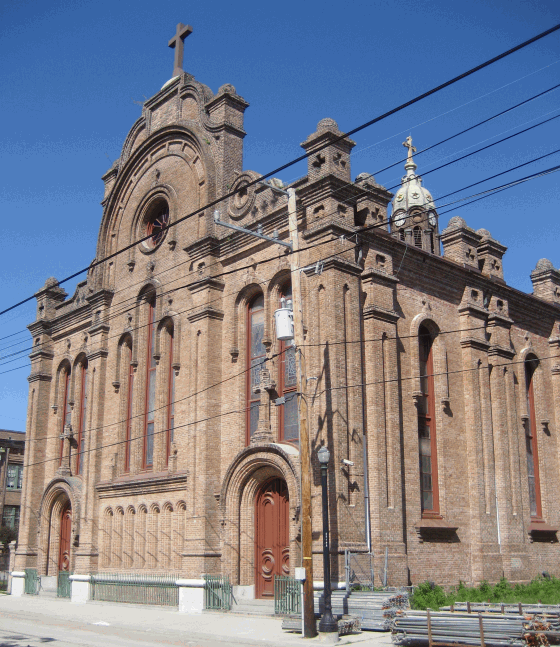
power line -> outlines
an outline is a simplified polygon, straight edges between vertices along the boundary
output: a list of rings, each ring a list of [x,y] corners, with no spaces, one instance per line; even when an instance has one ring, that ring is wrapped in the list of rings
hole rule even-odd
[[[420,101],[495,63],[553,33],[560,30],[560,23],[532,38],[492,58],[408,101],[358,126],[328,142],[316,148],[311,153],[306,153],[279,167],[245,184],[237,190],[228,193],[168,225],[165,230],[169,229],[189,218],[202,212],[237,194],[240,189],[244,190],[278,173],[340,141],[391,116]],[[97,261],[92,262],[89,266],[78,271],[58,282],[58,286],[85,272],[94,268],[143,242],[149,240],[152,236],[146,236]],[[0,316],[32,300],[35,296],[33,295],[1,311]]]
[[[511,139],[560,117],[560,115],[555,115],[555,116],[545,120],[516,133],[476,150],[462,156],[456,159],[439,166],[435,168],[422,173],[422,177],[435,171],[439,170],[464,159]],[[401,186],[400,184],[392,186],[388,190],[390,191]],[[408,178],[405,182],[409,182]]]
[[[368,386],[413,380],[417,380],[423,377],[432,377],[464,373],[483,370],[490,368],[508,367],[514,365],[559,358],[560,354],[551,356],[536,358],[531,358],[499,364],[489,364],[468,368],[423,375],[419,374],[417,375],[380,380],[372,382],[367,382],[351,385],[344,385],[337,387],[329,387],[313,394],[312,401],[323,394],[337,390],[356,388],[361,388]],[[154,436],[190,426],[218,418],[220,418],[239,413],[247,412],[253,406],[263,406],[259,403],[252,403],[243,408],[221,413],[188,423],[153,432]],[[130,442],[143,439],[145,434],[133,438],[117,441],[79,452],[82,455],[89,453],[98,451]],[[62,460],[60,456],[54,458],[27,464],[25,467],[29,467]],[[85,430],[88,432],[95,431],[95,429],[91,430]]]
[[[491,116],[467,128],[444,139],[415,153],[415,158],[426,152],[476,128],[518,108],[542,96],[559,88],[560,84],[554,86],[510,107]],[[375,172],[374,175],[381,173],[407,161],[408,157],[406,157]]]
[[[416,157],[417,156],[440,145],[485,123],[494,119],[523,105],[560,87],[560,84],[558,84],[529,98],[494,115],[466,129],[428,147],[419,152],[416,153]],[[337,194],[349,186],[357,186],[364,178],[360,178],[352,182],[348,182],[342,187],[336,190],[332,195],[336,195]],[[183,261],[161,271],[157,276],[161,276],[166,273],[172,270],[191,261],[188,259]],[[116,294],[121,291],[129,289],[135,285],[139,285],[145,282],[143,280],[135,283],[122,288],[120,290],[116,290],[114,294]],[[377,174],[395,166],[400,163],[406,161],[407,157],[385,168],[375,172]],[[27,340],[22,340],[0,350],[4,350],[7,348],[27,342]],[[138,297],[134,296],[127,299],[133,303]],[[210,265],[207,269],[215,265],[221,264],[220,260]],[[122,305],[128,300],[124,300],[126,301],[120,303],[119,307],[123,308],[126,306]],[[196,274],[196,270],[192,270],[188,275]],[[474,154],[483,150],[484,148],[469,154],[470,155]],[[177,278],[172,280],[172,282],[180,280],[181,276]],[[12,335],[8,335],[6,338],[10,337],[19,333],[13,333]],[[461,158],[448,163],[450,164],[460,160]],[[514,169],[509,170],[513,170],[524,165],[519,165],[518,167],[514,167]],[[218,242],[215,246],[216,247],[220,246]],[[27,332],[24,328],[24,330],[20,332]],[[469,186],[473,186],[478,183],[473,184]],[[515,136],[522,133],[517,133]],[[456,193],[460,190],[453,192]],[[495,142],[496,144],[501,142]],[[451,193],[446,195],[452,195]],[[25,352],[24,350],[19,352]],[[437,169],[431,169],[434,170],[439,170]],[[504,139],[500,141],[505,141]],[[490,177],[486,179],[491,179]],[[396,188],[395,186],[391,188]],[[468,186],[464,188],[469,188]],[[428,171],[428,173],[432,171]],[[365,193],[361,194],[364,195]],[[541,159],[542,158],[536,158]],[[497,176],[492,177],[498,177]],[[5,358],[0,358],[1,359]]]
[[[491,188],[479,193],[456,200],[440,207],[441,208],[467,200],[471,200],[467,204],[458,206],[441,213],[443,214],[448,213],[464,206],[467,206],[479,200],[522,183],[559,170],[560,166],[556,166],[550,168],[500,186]],[[248,265],[215,275],[212,275],[212,278],[220,278],[228,274],[235,273],[254,266],[255,264],[253,263]],[[375,224],[357,231],[356,234],[362,233],[369,230],[383,226],[389,222],[389,218],[387,221]],[[185,287],[185,285],[182,285],[167,291],[157,296],[157,298],[162,298]],[[333,240],[329,239],[301,249],[300,251],[305,251],[321,245],[333,242]],[[508,170],[514,170],[520,167],[548,156],[558,151],[553,152],[512,168]],[[120,316],[131,306],[125,306],[127,307],[111,315],[110,320],[111,320]],[[36,346],[32,346],[9,355],[18,355],[29,350],[36,349]],[[278,256],[270,259],[265,259],[256,263],[259,264],[267,263],[282,257]],[[194,306],[175,314],[183,314],[190,311],[195,310],[198,306]],[[11,360],[0,362],[0,365],[10,363],[20,358],[17,357]],[[125,333],[118,333],[108,338],[111,339],[121,337]],[[320,260],[324,261],[338,254],[336,252]],[[131,332],[145,327],[145,325],[126,331],[127,332]],[[159,323],[165,319],[168,315],[164,315],[161,319],[159,319],[154,323]],[[223,301],[224,294],[216,299],[213,301]],[[428,213],[430,209],[424,209],[418,213]],[[496,177],[498,175],[502,175],[509,171],[505,171],[492,177]],[[478,184],[492,178],[488,178],[474,184]],[[24,368],[29,365],[26,364],[16,368]],[[133,300],[137,301],[139,297],[135,296]],[[464,189],[459,189],[453,193],[459,192]],[[267,279],[261,283],[268,283]],[[0,374],[9,372],[11,371],[5,371],[0,373]],[[229,294],[235,294],[238,292],[236,291]],[[207,277],[200,280],[204,281]],[[18,369],[10,369],[14,371]],[[435,198],[439,200],[440,198]]]

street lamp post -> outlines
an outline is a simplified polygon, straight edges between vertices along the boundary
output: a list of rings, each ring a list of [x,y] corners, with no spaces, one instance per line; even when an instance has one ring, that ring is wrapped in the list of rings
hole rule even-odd
[[[338,632],[338,623],[333,617],[332,613],[330,571],[330,550],[329,531],[328,508],[327,474],[328,464],[330,457],[330,451],[323,445],[318,452],[318,458],[320,463],[321,469],[322,499],[323,533],[323,568],[324,590],[324,612],[319,624],[319,632],[324,633]]]

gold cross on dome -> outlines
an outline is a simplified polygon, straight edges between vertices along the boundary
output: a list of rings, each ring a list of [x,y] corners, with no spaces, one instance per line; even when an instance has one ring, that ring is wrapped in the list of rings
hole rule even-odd
[[[183,63],[184,41],[185,38],[192,33],[193,29],[190,25],[184,25],[180,22],[177,26],[175,36],[169,41],[168,46],[171,48],[175,49],[174,64],[173,77],[180,75],[183,71]]]
[[[406,139],[402,144],[402,145],[408,149],[408,160],[412,160],[412,154],[416,152],[418,150],[412,144],[412,137],[409,135]]]

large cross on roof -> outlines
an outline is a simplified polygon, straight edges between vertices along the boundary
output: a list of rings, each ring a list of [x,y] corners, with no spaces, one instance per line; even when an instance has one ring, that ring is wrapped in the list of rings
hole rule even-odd
[[[169,41],[168,46],[175,49],[174,64],[173,77],[180,75],[183,71],[183,62],[184,40],[186,37],[192,33],[193,29],[190,25],[184,25],[180,22],[177,26],[175,36]]]

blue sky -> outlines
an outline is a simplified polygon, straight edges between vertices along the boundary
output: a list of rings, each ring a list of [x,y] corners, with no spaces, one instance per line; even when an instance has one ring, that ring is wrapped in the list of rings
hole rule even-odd
[[[0,189],[4,245],[0,259],[2,286],[0,309],[36,292],[50,275],[60,279],[87,265],[94,258],[103,191],[101,176],[119,155],[128,130],[141,113],[140,103],[155,93],[172,76],[173,52],[166,46],[179,21],[195,28],[185,44],[184,68],[215,91],[228,82],[251,104],[246,113],[245,168],[265,173],[302,153],[299,145],[325,116],[335,119],[342,130],[348,130],[560,22],[556,0],[472,0],[468,3],[452,0],[335,3],[315,0],[269,4],[215,0],[211,3],[86,0],[35,2],[21,0],[0,6],[0,113],[3,125],[0,152]],[[401,143],[409,133],[420,150],[560,82],[560,35],[556,33],[499,63],[354,136],[357,145],[352,155],[352,175],[372,173],[406,156]],[[559,267],[559,173],[518,186],[449,215],[460,215],[475,229],[483,227],[509,248],[504,260],[506,281],[520,290],[532,292],[529,275],[539,258],[546,257]],[[437,197],[559,148],[560,118],[426,177],[424,185]],[[24,430],[27,404],[27,352],[10,356],[29,347],[26,326],[36,316],[33,302],[0,318],[0,428]],[[419,173],[560,113],[560,89],[417,158]],[[559,164],[558,154],[485,184],[483,189]],[[401,166],[375,176],[386,188],[398,183],[404,172]],[[283,172],[282,179],[287,182],[306,173],[302,163]],[[71,295],[76,281],[64,286]],[[442,214],[440,230],[449,218]]]

